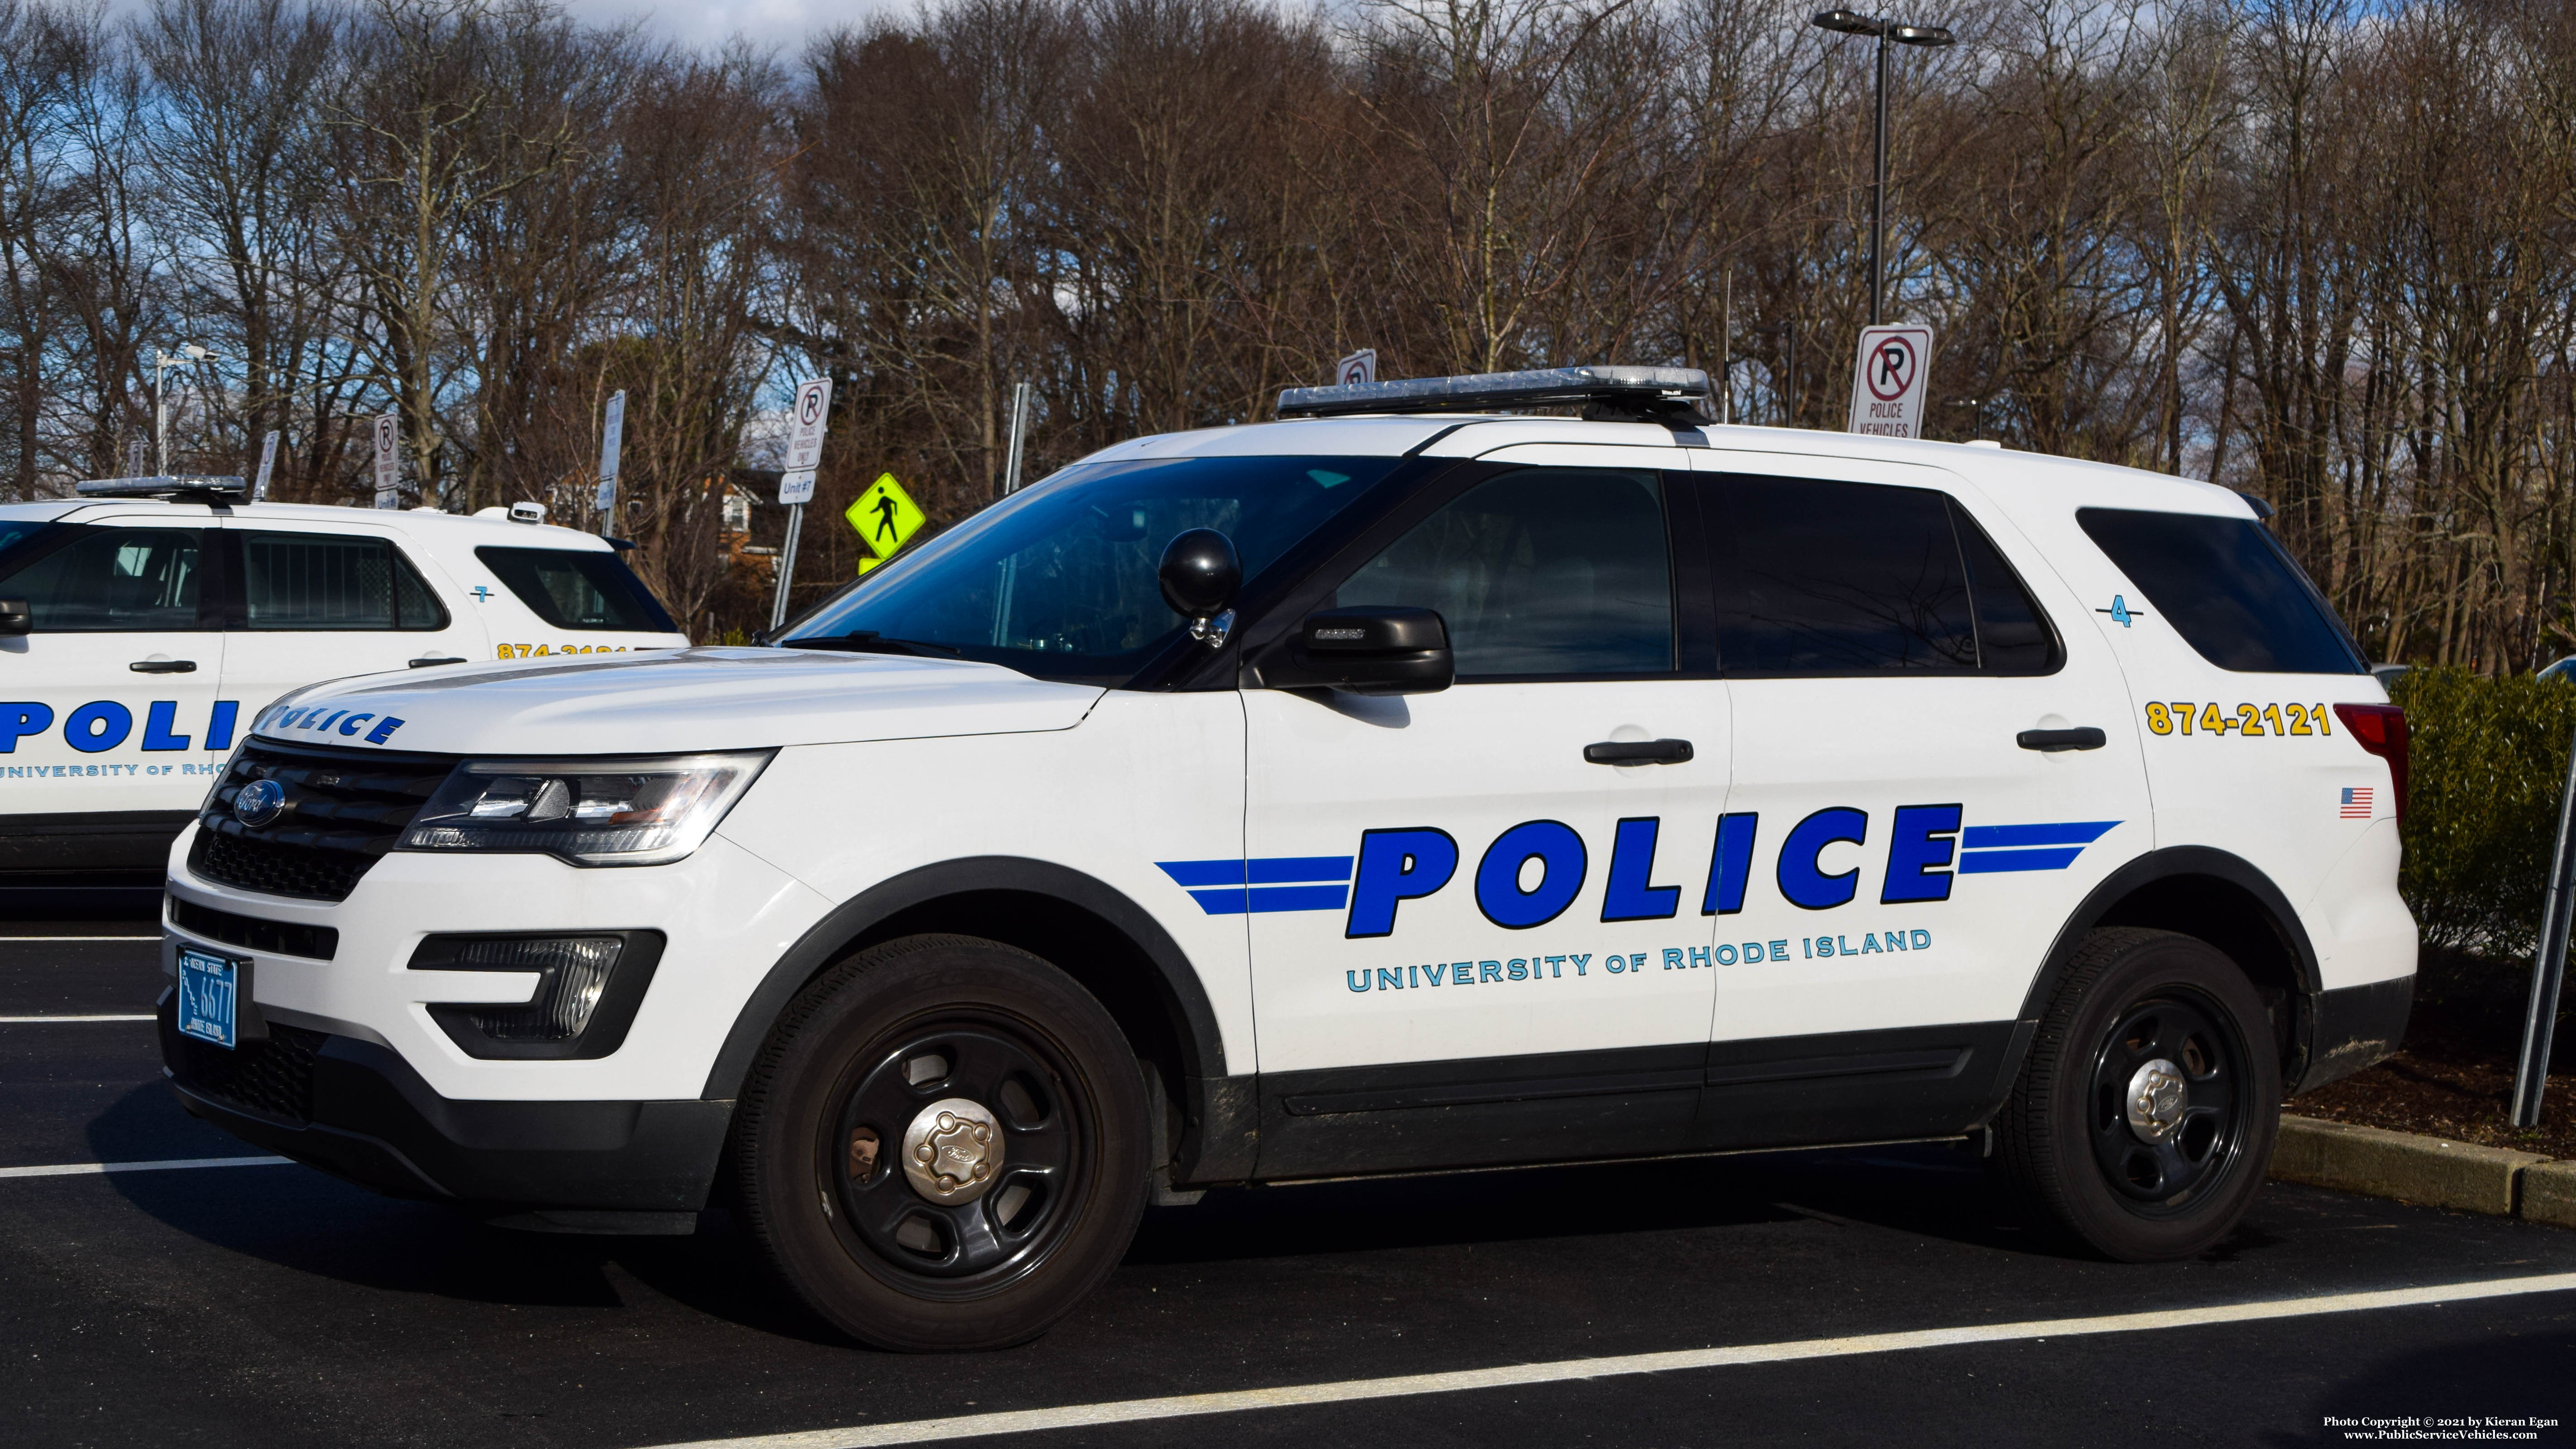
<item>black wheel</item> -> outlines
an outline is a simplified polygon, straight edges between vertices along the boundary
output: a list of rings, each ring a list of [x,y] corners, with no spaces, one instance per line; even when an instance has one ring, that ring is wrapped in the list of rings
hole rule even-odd
[[[747,1219],[780,1276],[823,1317],[864,1343],[901,1351],[940,1351],[1004,1347],[1038,1335],[1072,1309],[1121,1259],[1141,1216],[1145,1184],[1145,1107],[1138,1066],[1121,1032],[1095,999],[1057,968],[1022,951],[970,937],[915,936],[872,947],[824,974],[791,1003],[754,1066],[735,1122],[735,1161]]]
[[[2262,1184],[2278,1129],[2279,1063],[2262,1004],[2236,964],[2203,941],[2169,932],[2119,927],[2089,933],[2046,1013],[1997,1127],[2000,1164],[2034,1204],[2095,1251],[2122,1261],[2157,1261],[2189,1256],[2212,1245],[2232,1228]]]

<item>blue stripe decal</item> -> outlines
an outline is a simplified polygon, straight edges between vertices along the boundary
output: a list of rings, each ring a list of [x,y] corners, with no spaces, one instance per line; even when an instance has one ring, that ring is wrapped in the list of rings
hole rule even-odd
[[[1961,834],[1962,849],[1973,850],[1984,848],[2070,845],[2079,847],[2091,843],[2121,822],[2115,821],[2097,821],[1993,826],[1969,826]]]
[[[1352,880],[1354,857],[1253,858],[1248,862],[1249,882],[1254,885],[1318,882],[1345,884]]]
[[[1996,850],[1962,852],[1957,867],[1960,874],[2002,873],[2064,870],[2081,854],[2082,846],[2063,848]]]
[[[1345,909],[1349,887],[1344,884],[1191,890],[1190,894],[1208,915],[1226,915]]]
[[[1239,859],[1157,862],[1158,866],[1177,884],[1184,887],[1232,885],[1241,887],[1245,882],[1244,862]]]
[[[1183,888],[1306,883],[1347,884],[1352,878],[1354,857],[1289,857],[1157,862],[1158,867]]]

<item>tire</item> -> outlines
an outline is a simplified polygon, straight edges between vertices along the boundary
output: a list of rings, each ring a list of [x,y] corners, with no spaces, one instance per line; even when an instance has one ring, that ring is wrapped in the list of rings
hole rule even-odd
[[[1137,1060],[1122,1033],[1098,1002],[1062,971],[1031,954],[977,938],[926,934],[879,944],[828,970],[790,1003],[756,1061],[736,1116],[732,1148],[747,1223],[779,1276],[822,1317],[860,1342],[898,1352],[1001,1348],[1035,1338],[1072,1310],[1119,1263],[1140,1221],[1146,1184],[1146,1109]]]
[[[2189,1257],[2211,1247],[2233,1228],[2263,1183],[2277,1134],[2281,1093],[2278,1056],[2263,1005],[2236,964],[2203,941],[2171,932],[2119,927],[2091,932],[2077,948],[2066,977],[2046,1010],[2012,1094],[1996,1124],[1999,1165],[2032,1205],[2091,1249],[2116,1261],[2147,1262]],[[2139,1085],[2156,1089],[2134,1114],[2129,1099]],[[2173,1070],[2158,1078],[2148,1068],[2159,1061]]]

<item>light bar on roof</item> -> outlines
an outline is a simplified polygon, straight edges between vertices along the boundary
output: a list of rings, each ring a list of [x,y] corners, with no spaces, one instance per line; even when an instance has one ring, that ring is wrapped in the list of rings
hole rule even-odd
[[[75,492],[82,497],[188,497],[214,499],[246,500],[250,491],[246,480],[238,476],[192,475],[167,475],[79,481]]]
[[[1710,396],[1709,376],[1699,369],[1635,366],[1589,366],[1285,389],[1276,407],[1280,417],[1469,412],[1548,406],[1583,406],[1587,417],[1698,426],[1706,423],[1697,406]]]

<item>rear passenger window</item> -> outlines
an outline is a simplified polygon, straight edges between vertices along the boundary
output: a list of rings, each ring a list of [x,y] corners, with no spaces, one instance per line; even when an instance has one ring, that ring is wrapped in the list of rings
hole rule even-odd
[[[561,629],[676,632],[677,626],[645,587],[615,555],[605,551],[529,548],[479,547],[475,555],[524,604],[548,625]]]
[[[0,595],[27,600],[36,632],[136,632],[191,631],[199,629],[200,531],[193,529],[151,529],[67,526],[68,537],[0,581]]]
[[[2351,674],[2367,668],[2320,597],[2263,528],[2251,519],[2137,510],[2079,509],[2078,523],[2184,639],[2211,664],[2236,672]]]
[[[1709,481],[1705,491],[1721,670],[1735,677],[1816,677],[1916,673],[2045,674],[2059,666],[2058,642],[2044,615],[1982,530],[1940,491],[1820,480],[1732,476]]]
[[[245,624],[256,631],[437,630],[447,627],[448,615],[413,567],[388,540],[367,537],[256,531],[242,533]]]
[[[1652,471],[1533,469],[1490,478],[1447,504],[1350,577],[1335,594],[1335,605],[1425,606],[1442,614],[1460,678],[1527,678],[1656,674],[1676,669],[1672,579],[1660,477]]]

